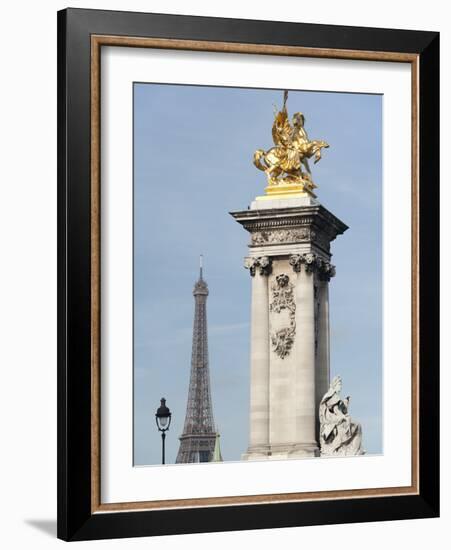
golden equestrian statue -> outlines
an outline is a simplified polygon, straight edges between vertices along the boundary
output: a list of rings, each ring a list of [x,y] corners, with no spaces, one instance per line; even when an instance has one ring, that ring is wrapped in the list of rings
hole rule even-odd
[[[315,197],[313,190],[316,186],[312,180],[308,159],[315,157],[314,164],[321,159],[321,149],[330,147],[327,142],[320,140],[310,141],[304,127],[305,119],[304,115],[299,112],[295,113],[290,124],[286,105],[288,97],[288,91],[284,91],[283,109],[275,113],[272,129],[272,135],[275,146],[265,152],[262,148],[255,151],[253,161],[255,166],[266,173],[269,186],[265,189],[267,196],[262,198],[276,198],[276,196],[302,196],[309,195]]]

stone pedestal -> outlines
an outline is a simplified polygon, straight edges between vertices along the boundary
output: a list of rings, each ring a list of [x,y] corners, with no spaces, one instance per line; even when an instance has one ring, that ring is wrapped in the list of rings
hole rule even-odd
[[[329,307],[328,288],[330,279],[336,272],[331,262],[330,242],[346,230],[347,226],[311,197],[277,200],[254,201],[248,210],[230,213],[250,234],[249,253],[244,265],[249,269],[252,280],[250,428],[249,447],[242,459],[255,460],[317,456],[319,452],[318,441],[319,426],[318,411],[319,402],[329,386]]]

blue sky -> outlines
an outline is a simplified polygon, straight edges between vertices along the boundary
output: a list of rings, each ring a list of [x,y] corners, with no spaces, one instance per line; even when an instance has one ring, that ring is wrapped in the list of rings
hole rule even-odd
[[[143,84],[134,84],[134,464],[159,464],[161,453],[161,441],[155,425],[154,413],[164,395],[173,414],[171,427],[167,437],[167,462],[175,462],[185,414],[189,380],[194,304],[192,290],[198,275],[199,254],[204,254],[204,276],[211,289],[207,304],[211,382],[215,422],[221,434],[222,453],[225,460],[239,460],[248,443],[250,279],[242,261],[247,252],[248,233],[228,215],[230,211],[244,209],[265,187],[265,176],[252,165],[252,156],[255,149],[272,147],[271,132],[274,105],[282,106],[282,91],[274,90]],[[290,91],[288,103],[289,115],[301,110],[306,116],[305,126],[311,139],[325,139],[330,145],[319,164],[311,166],[319,201],[349,226],[349,230],[332,243],[333,262],[337,267],[337,275],[330,284],[331,346],[331,375],[341,374],[343,381],[343,395],[351,395],[351,415],[362,424],[365,447],[368,453],[382,453],[382,95]]]

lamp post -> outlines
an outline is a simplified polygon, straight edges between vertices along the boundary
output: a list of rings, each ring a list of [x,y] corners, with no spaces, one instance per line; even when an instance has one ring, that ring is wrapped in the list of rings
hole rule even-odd
[[[155,415],[156,419],[157,429],[161,432],[162,442],[162,464],[165,464],[165,443],[166,433],[169,429],[171,421],[171,413],[169,409],[166,405],[166,399],[161,397],[161,403]]]

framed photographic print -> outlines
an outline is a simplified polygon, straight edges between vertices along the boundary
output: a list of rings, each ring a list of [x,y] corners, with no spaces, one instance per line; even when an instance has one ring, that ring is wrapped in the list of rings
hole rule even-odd
[[[438,95],[439,33],[90,10],[68,9],[58,13],[59,129],[59,204],[58,537],[76,540],[431,517],[439,514],[438,363]]]

